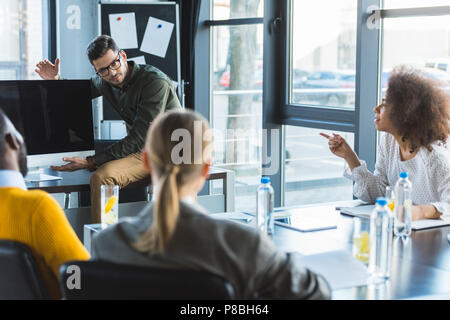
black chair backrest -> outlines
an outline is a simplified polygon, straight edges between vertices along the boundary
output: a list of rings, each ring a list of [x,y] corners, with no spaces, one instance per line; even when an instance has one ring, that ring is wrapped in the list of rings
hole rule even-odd
[[[64,298],[69,300],[76,299],[167,299],[174,300],[178,299],[191,300],[219,299],[223,300],[234,299],[234,291],[232,285],[224,278],[204,271],[171,269],[165,269],[142,266],[122,265],[101,261],[74,261],[63,264],[60,268],[60,286]]]
[[[43,282],[35,260],[28,246],[20,242],[5,240],[0,240],[0,300],[7,300],[11,299],[16,300],[48,299],[47,291]]]

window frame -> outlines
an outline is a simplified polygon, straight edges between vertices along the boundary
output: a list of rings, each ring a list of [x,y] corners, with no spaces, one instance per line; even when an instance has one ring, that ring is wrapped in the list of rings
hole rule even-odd
[[[213,20],[213,0],[201,1],[197,33],[195,39],[195,47],[201,49],[197,49],[194,59],[194,77],[196,80],[196,84],[194,87],[194,99],[195,103],[194,110],[202,114],[207,119],[212,122],[213,111],[212,72],[213,38],[213,28],[217,26],[232,26],[255,25],[264,25],[264,18],[258,17],[246,18],[248,17],[220,20]],[[200,194],[212,194],[212,184],[207,181],[204,188]]]
[[[279,59],[282,66],[282,73],[279,80],[282,94],[279,101],[281,112],[278,122],[284,129],[284,125],[298,126],[335,131],[349,132],[354,134],[354,142],[355,150],[362,159],[366,160],[369,171],[374,169],[376,153],[376,131],[363,124],[371,123],[373,116],[372,108],[378,103],[378,79],[374,79],[369,75],[378,74],[379,66],[379,57],[380,29],[369,29],[365,23],[369,15],[366,10],[371,6],[380,6],[380,0],[359,0],[357,6],[357,23],[356,27],[357,33],[356,41],[355,100],[355,110],[347,110],[323,106],[312,106],[290,102],[290,79],[291,65],[292,23],[292,0],[283,0],[284,5],[281,9],[281,19],[284,31],[280,33],[282,53]],[[281,188],[276,191],[282,193],[282,200],[280,204],[284,206],[284,193],[285,177],[282,173],[279,178]],[[283,151],[280,155],[283,172],[285,164]],[[283,147],[286,141],[282,141]]]
[[[383,34],[383,19],[407,16],[450,15],[450,6],[397,9],[382,9],[383,0],[357,0],[356,38],[355,103],[355,110],[346,110],[321,106],[312,106],[289,103],[290,61],[290,38],[291,4],[293,0],[264,0],[264,18],[246,18],[223,20],[210,20],[211,1],[202,1],[201,14],[196,42],[197,52],[195,59],[196,82],[196,110],[209,119],[211,115],[211,53],[211,27],[218,25],[240,25],[263,21],[264,34],[263,53],[263,118],[262,129],[274,129],[280,132],[278,144],[282,149],[277,151],[280,167],[277,173],[270,176],[275,192],[275,206],[284,206],[285,125],[308,127],[317,129],[341,131],[353,133],[355,150],[361,159],[366,161],[368,169],[373,171],[375,166],[377,143],[377,132],[369,125],[373,120],[373,108],[379,103],[379,88],[381,73],[381,58]],[[373,16],[377,17],[379,25],[374,28],[369,26],[368,19]],[[271,138],[263,142],[263,155],[266,150],[271,150]],[[206,65],[203,61],[210,61]]]

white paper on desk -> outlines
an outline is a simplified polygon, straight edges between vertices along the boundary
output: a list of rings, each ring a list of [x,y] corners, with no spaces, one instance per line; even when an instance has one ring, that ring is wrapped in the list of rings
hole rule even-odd
[[[254,216],[241,212],[226,212],[222,213],[212,213],[208,215],[210,216],[217,219],[226,219],[244,223],[247,224],[252,225],[255,220]]]
[[[340,210],[341,213],[354,216],[363,217],[370,217],[371,213],[375,207],[375,205],[362,205],[364,206],[350,207],[341,207]]]
[[[40,173],[42,174],[35,175],[31,174],[31,175],[25,177],[24,180],[28,182],[32,182],[49,181],[58,180],[62,180],[63,178],[59,176],[55,176],[44,174]]]
[[[413,221],[411,225],[413,230],[419,230],[439,227],[446,226],[450,225],[450,221],[442,219],[423,219],[421,220]],[[363,205],[365,206],[351,207],[344,207],[340,208],[341,213],[354,216],[363,217],[370,217],[371,213],[375,207],[375,205]]]
[[[318,254],[301,256],[301,261],[305,267],[316,273],[321,275],[326,279],[332,290],[335,290],[366,285],[370,275],[365,266],[357,260],[348,252],[343,250],[333,251]]]
[[[168,46],[173,32],[174,24],[157,18],[149,17],[148,23],[145,32],[142,43],[140,49],[142,52],[146,52],[150,54],[155,55],[162,58],[165,58]]]
[[[411,225],[412,226],[412,230],[419,230],[432,228],[446,226],[450,225],[450,221],[441,219],[423,219],[421,220],[413,221]]]
[[[137,64],[146,64],[145,57],[143,56],[137,56],[139,57],[128,58],[129,61],[133,61]]]
[[[138,48],[138,44],[136,26],[135,13],[133,12],[128,13],[110,14],[109,17],[111,36],[116,42],[120,49],[131,49]]]
[[[293,229],[304,232],[315,231],[337,228],[337,213],[335,209],[334,205],[325,205],[327,206],[307,207],[297,207],[287,208],[283,211],[290,217],[288,221],[274,221],[277,225]]]

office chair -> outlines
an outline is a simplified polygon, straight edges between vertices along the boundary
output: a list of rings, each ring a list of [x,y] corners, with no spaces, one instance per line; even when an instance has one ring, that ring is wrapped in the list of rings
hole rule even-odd
[[[169,299],[197,300],[214,299],[228,300],[234,298],[234,289],[228,281],[219,276],[204,271],[190,270],[166,269],[142,266],[122,265],[101,261],[73,261],[63,264],[60,268],[60,286],[63,294],[63,298],[68,300],[87,299]]]
[[[48,295],[35,260],[28,246],[20,242],[5,240],[0,240],[0,300],[22,300],[49,299]]]

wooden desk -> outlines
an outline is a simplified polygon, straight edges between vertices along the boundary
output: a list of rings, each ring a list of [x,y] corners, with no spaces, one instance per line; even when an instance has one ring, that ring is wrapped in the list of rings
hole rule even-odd
[[[417,299],[430,298],[437,299],[450,298],[450,245],[447,239],[447,235],[450,231],[450,227],[439,228],[417,231],[413,231],[411,238],[406,241],[399,239],[394,240],[391,278],[387,281],[377,285],[361,286],[348,289],[336,290],[332,292],[332,299],[341,300],[368,299]],[[338,228],[314,232],[300,232],[275,225],[275,233],[272,238],[277,248],[286,252],[299,252],[306,255],[314,254],[337,250],[345,250],[352,252],[353,218],[343,215],[336,211],[338,218]],[[90,248],[90,242],[92,234],[102,229],[101,225],[86,225],[84,229],[84,245]],[[213,215],[225,218],[234,213],[219,213]],[[254,220],[250,224],[254,224]]]
[[[382,284],[333,291],[332,299],[409,299],[417,297],[445,295],[450,298],[450,245],[447,239],[447,235],[450,231],[450,227],[443,227],[427,230],[413,231],[411,238],[406,241],[395,237],[394,242],[391,275],[390,279]],[[281,227],[276,226],[273,241],[278,248],[287,252],[296,251],[306,255],[338,250],[346,250],[351,253],[352,248],[353,218],[337,213],[338,217],[338,228],[334,229],[304,233]]]
[[[85,170],[80,170],[73,172],[64,172],[54,171],[47,168],[42,173],[55,176],[59,176],[63,178],[62,180],[58,180],[38,182],[27,182],[26,185],[29,190],[38,189],[51,193],[66,193],[65,207],[67,210],[69,202],[69,197],[70,193],[75,192],[90,191],[90,183],[89,183],[92,172]],[[211,166],[208,180],[223,180],[223,191],[225,199],[225,211],[229,212],[234,210],[234,171],[223,169]],[[130,188],[147,186],[150,182],[150,178],[133,183],[123,189]]]

